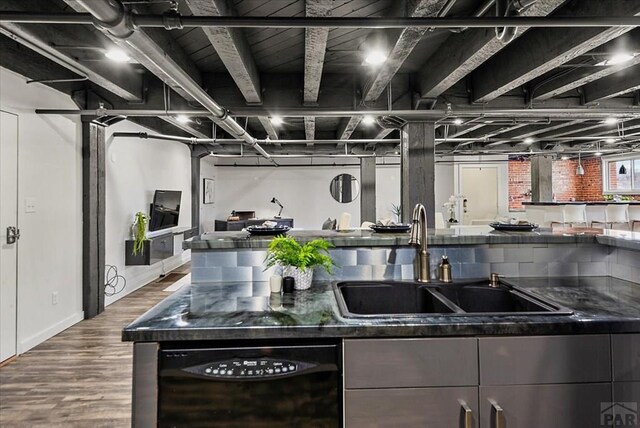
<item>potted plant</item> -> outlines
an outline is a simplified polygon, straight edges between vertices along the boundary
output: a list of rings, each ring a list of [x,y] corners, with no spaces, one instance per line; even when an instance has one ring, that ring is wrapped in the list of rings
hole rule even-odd
[[[137,212],[135,215],[135,219],[132,226],[133,232],[133,238],[134,242],[133,245],[132,254],[135,256],[139,254],[144,254],[144,249],[146,238],[146,230],[149,218],[145,213],[141,212]]]
[[[329,242],[323,239],[315,239],[301,246],[293,237],[287,236],[280,236],[274,238],[269,244],[265,261],[267,269],[276,265],[283,265],[283,276],[292,276],[295,280],[295,289],[300,290],[309,289],[313,278],[313,268],[317,266],[324,268],[330,275],[332,268],[335,264],[328,253],[328,249],[333,247]]]

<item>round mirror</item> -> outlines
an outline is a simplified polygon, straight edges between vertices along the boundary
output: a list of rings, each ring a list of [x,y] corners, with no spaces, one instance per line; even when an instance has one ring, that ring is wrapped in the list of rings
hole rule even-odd
[[[330,184],[330,192],[332,196],[337,202],[344,203],[349,203],[353,201],[357,198],[359,191],[359,183],[355,177],[349,174],[340,174],[333,178]]]

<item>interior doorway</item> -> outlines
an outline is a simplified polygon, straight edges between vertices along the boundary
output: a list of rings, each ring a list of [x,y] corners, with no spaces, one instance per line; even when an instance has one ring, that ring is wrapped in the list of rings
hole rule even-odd
[[[469,166],[463,165],[460,169],[460,187],[461,193],[466,201],[466,208],[463,203],[462,212],[462,223],[466,225],[471,225],[475,222],[479,224],[496,218],[499,212],[498,199],[499,190],[498,187],[498,168],[495,166]]]
[[[16,355],[17,351],[17,249],[19,234],[17,220],[18,174],[18,116],[0,110],[0,251],[0,363]]]

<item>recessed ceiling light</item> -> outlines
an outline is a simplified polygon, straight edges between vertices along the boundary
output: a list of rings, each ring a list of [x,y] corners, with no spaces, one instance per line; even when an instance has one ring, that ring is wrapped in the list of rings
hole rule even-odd
[[[362,120],[362,123],[366,125],[373,125],[375,122],[375,118],[371,116],[364,116]]]
[[[617,141],[613,138],[609,138],[605,140],[606,143],[611,144],[615,143]]]
[[[609,117],[605,119],[604,123],[607,124],[612,125],[618,123],[618,119],[614,117]]]
[[[636,53],[620,52],[619,53],[613,54],[610,58],[600,62],[595,65],[599,66],[608,66],[620,64],[633,60],[637,54]]]
[[[458,118],[454,119],[453,123],[456,125],[460,125],[464,122],[463,121],[461,118]]]
[[[564,161],[569,160],[569,156],[562,156],[561,159],[562,160]]]
[[[273,116],[270,118],[270,122],[274,125],[278,126],[283,124],[284,121],[283,121],[282,117],[278,116]]]
[[[374,66],[378,66],[382,64],[387,60],[387,56],[382,50],[376,49],[371,49],[367,54],[364,60],[366,64]]]
[[[602,156],[602,152],[598,151],[593,154],[596,156]]]
[[[175,117],[176,121],[183,124],[187,123],[191,121],[191,119],[185,115],[179,115]]]
[[[123,51],[119,49],[109,49],[105,54],[105,56],[109,59],[116,62],[122,62],[122,63],[130,61],[130,57]]]
[[[530,137],[526,137],[524,140],[524,143],[527,144],[531,144],[535,141],[534,139]]]

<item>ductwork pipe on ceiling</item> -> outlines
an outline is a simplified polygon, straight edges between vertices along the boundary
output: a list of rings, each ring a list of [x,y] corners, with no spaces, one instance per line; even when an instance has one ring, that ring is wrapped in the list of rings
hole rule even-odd
[[[103,31],[116,38],[127,47],[132,49],[144,56],[162,70],[166,76],[198,102],[213,115],[214,122],[232,135],[244,141],[264,157],[270,160],[270,155],[258,144],[255,139],[232,118],[228,115],[228,111],[215,102],[202,87],[191,78],[181,67],[168,57],[161,47],[160,47],[144,33],[135,29],[126,10],[120,0],[76,0],[79,4],[92,14],[97,21],[95,25]]]

